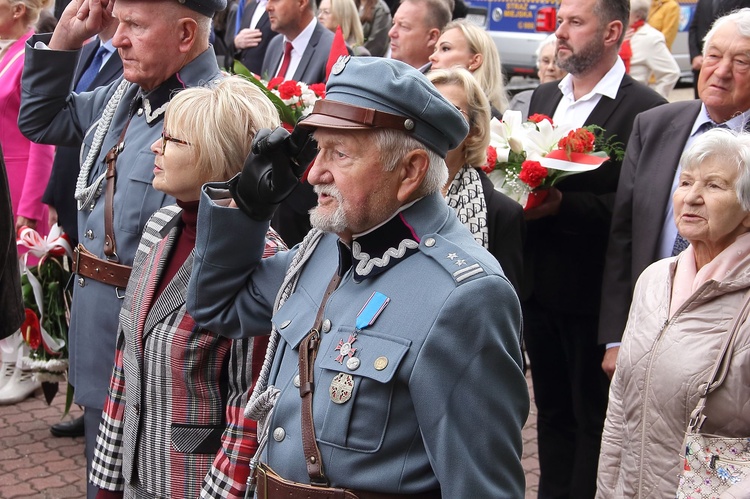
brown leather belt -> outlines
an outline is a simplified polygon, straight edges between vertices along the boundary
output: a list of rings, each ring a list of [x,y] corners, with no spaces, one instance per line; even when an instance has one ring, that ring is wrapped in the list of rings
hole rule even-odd
[[[73,268],[73,272],[81,276],[109,285],[124,289],[127,287],[128,282],[132,269],[132,267],[115,263],[110,261],[98,258],[86,249],[81,243],[74,249]]]
[[[321,487],[289,481],[280,477],[267,466],[261,464],[257,470],[257,499],[441,499],[441,495],[439,490],[416,494],[395,494],[370,492],[328,487]]]

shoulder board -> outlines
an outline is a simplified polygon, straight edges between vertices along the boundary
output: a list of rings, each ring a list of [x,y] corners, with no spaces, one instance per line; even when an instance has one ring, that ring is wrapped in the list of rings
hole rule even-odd
[[[459,285],[477,278],[487,275],[487,273],[483,266],[459,246],[437,234],[431,234],[423,237],[420,243],[420,251],[433,259],[452,276],[456,285]]]

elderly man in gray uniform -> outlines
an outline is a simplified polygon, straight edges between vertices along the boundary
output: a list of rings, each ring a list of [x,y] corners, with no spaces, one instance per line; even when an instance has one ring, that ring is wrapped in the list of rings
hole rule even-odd
[[[326,96],[290,136],[282,130],[260,132],[240,178],[226,183],[205,186],[199,216],[195,264],[189,287],[187,306],[196,321],[222,334],[260,335],[273,323],[271,346],[247,412],[259,422],[261,445],[257,475],[258,498],[524,497],[521,430],[528,414],[529,398],[521,366],[519,340],[521,321],[519,301],[495,259],[474,241],[439,194],[446,180],[445,153],[463,140],[469,128],[458,109],[445,100],[419,71],[396,60],[346,57],[334,64]],[[292,250],[261,261],[263,238],[275,203],[280,201],[306,165],[305,129],[312,129],[320,151],[307,176],[319,199],[311,214],[314,229]],[[228,202],[227,187],[240,210]]]
[[[34,141],[59,145],[84,144],[81,151],[82,165],[76,188],[79,212],[79,240],[84,246],[77,249],[75,258],[77,271],[70,328],[70,377],[75,389],[75,402],[84,406],[87,463],[90,464],[113,363],[119,310],[132,263],[144,224],[155,211],[174,200],[152,188],[154,155],[148,148],[162,133],[163,115],[167,102],[175,91],[214,80],[221,75],[208,41],[212,15],[226,6],[226,0],[116,0],[73,0],[66,8],[53,34],[32,37],[26,48],[26,61],[22,82],[22,101],[19,123],[22,132]],[[102,29],[111,14],[120,21],[112,41],[122,58],[124,77],[91,92],[69,93],[78,55],[84,42]]]

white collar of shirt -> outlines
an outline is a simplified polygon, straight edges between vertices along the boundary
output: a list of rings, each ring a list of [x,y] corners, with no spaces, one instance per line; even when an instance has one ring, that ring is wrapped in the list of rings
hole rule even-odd
[[[249,25],[250,29],[255,29],[260,19],[265,12],[268,0],[257,0],[257,5],[254,12]]]
[[[603,95],[611,99],[615,98],[619,90],[620,85],[625,74],[625,67],[623,61],[618,57],[614,64],[610,69],[599,81],[591,91],[577,100],[575,99],[573,89],[573,78],[571,74],[566,75],[557,86],[563,95],[552,119],[556,123],[566,123],[575,127],[583,126],[587,118],[599,102]]]
[[[289,40],[285,35],[284,40],[292,43],[291,61],[288,69],[286,75],[277,75],[282,76],[287,80],[292,79],[298,67],[304,52],[309,43],[317,23],[317,20],[314,16],[311,21],[294,40]]]

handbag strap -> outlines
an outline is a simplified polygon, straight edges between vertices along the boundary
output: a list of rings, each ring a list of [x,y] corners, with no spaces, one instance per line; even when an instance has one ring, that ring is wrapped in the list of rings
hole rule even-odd
[[[688,432],[700,431],[706,417],[703,413],[708,395],[716,390],[724,381],[727,375],[736,338],[740,327],[747,317],[750,312],[750,289],[744,296],[744,302],[732,325],[731,329],[722,347],[716,362],[709,377],[707,382],[702,385],[702,392],[695,409],[691,414],[690,420],[688,426]]]

